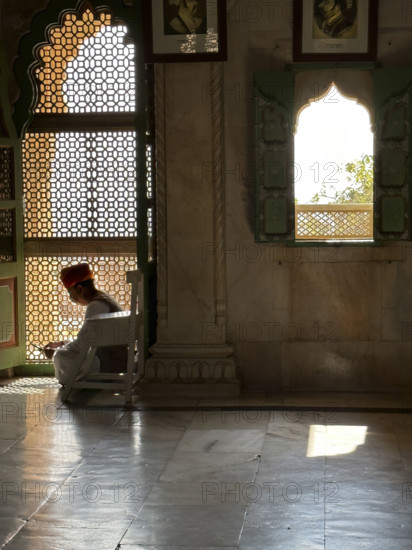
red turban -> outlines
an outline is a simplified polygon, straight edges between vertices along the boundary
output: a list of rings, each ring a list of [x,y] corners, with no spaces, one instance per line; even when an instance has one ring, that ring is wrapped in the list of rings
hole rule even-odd
[[[62,269],[60,274],[61,280],[66,289],[70,288],[76,284],[93,278],[93,273],[87,263],[82,263],[67,267]]]

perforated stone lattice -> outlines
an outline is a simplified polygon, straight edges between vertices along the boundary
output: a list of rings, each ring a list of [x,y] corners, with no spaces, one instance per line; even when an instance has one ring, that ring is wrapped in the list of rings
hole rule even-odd
[[[70,300],[68,292],[64,289],[59,279],[59,274],[62,268],[68,265],[84,261],[89,263],[95,276],[96,286],[112,295],[121,306],[128,310],[130,291],[126,279],[126,271],[136,269],[136,257],[131,255],[122,257],[106,256],[98,257],[92,256],[64,257],[26,257],[26,292],[29,299],[26,305],[26,337],[28,348],[28,359],[39,361],[46,360],[42,353],[32,345],[44,345],[51,341],[67,340],[75,337],[83,321],[85,308],[77,305]]]
[[[39,113],[96,112],[118,112],[133,111],[135,107],[135,81],[133,61],[134,55],[134,46],[130,43],[126,43],[126,27],[121,25],[110,26],[112,17],[110,13],[100,11],[96,16],[88,9],[81,14],[69,13],[64,17],[62,25],[53,27],[48,33],[49,43],[39,48],[37,55],[39,62],[35,72],[39,93],[38,102],[35,112]]]
[[[315,238],[371,238],[371,217],[372,213],[368,211],[334,211],[321,211],[297,212],[296,227],[296,238],[303,238],[308,237]]]
[[[58,134],[42,133],[28,134],[24,142],[24,151],[25,167],[23,180],[26,203],[25,234],[26,238],[136,237],[136,141],[134,132],[63,132]]]
[[[13,210],[0,210],[0,262],[12,262],[16,261],[14,249],[14,219]]]
[[[86,260],[92,267],[98,287],[108,292],[124,307],[128,307],[129,293],[127,288],[125,271],[136,268],[136,255],[126,253],[119,239],[136,239],[136,132],[129,131],[130,121],[124,126],[116,113],[136,111],[134,46],[127,38],[127,28],[115,20],[107,8],[91,10],[89,5],[83,12],[64,13],[60,21],[47,30],[47,43],[40,44],[36,51],[37,62],[32,69],[36,87],[35,113],[36,130],[26,135],[23,145],[23,187],[25,199],[24,233],[29,246],[34,239],[39,240],[34,247],[27,248],[25,263],[26,291],[26,321],[27,359],[37,361],[46,360],[33,344],[43,345],[50,341],[65,340],[76,335],[84,316],[84,309],[72,303],[58,280],[61,267]],[[62,239],[65,244],[62,249],[55,239]]]
[[[13,211],[9,209],[0,210],[0,262],[11,262],[15,261],[14,246],[14,220]]]
[[[13,149],[10,147],[0,146],[0,200],[12,200],[14,197],[14,168]]]

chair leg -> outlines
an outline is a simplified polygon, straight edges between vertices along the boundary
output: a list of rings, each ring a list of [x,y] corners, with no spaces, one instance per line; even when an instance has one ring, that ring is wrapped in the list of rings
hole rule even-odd
[[[74,366],[73,371],[68,382],[64,386],[61,397],[62,402],[66,402],[72,389],[76,382],[79,375],[83,374],[84,376],[87,372],[92,362],[96,352],[98,348],[90,347],[87,351],[80,354],[79,362]]]
[[[133,344],[129,344],[128,348],[127,369],[126,377],[125,398],[125,404],[132,402],[132,392],[134,364],[134,341]]]
[[[64,385],[62,389],[61,397],[61,401],[64,403],[67,401],[72,388],[71,384],[69,385]]]

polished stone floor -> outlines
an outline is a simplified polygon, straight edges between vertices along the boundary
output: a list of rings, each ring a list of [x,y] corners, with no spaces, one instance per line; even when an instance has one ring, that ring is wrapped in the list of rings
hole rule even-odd
[[[60,405],[59,387],[53,378],[2,380],[0,390],[2,420],[0,446],[2,500],[0,519],[0,546],[12,550],[133,550],[282,550],[410,550],[412,546],[412,395],[361,394],[245,395],[233,400],[187,397],[137,400],[131,408],[122,407],[122,397],[105,392],[77,391],[70,405]]]

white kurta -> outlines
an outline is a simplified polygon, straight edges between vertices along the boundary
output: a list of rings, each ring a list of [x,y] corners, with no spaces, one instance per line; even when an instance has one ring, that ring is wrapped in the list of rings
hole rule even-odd
[[[87,341],[87,336],[84,323],[76,338],[76,339],[57,349],[53,357],[53,361],[55,370],[55,375],[59,382],[63,385],[67,383],[73,370],[77,366],[81,350],[83,346]],[[85,314],[85,320],[96,315],[110,312],[110,307],[108,303],[101,300],[95,300],[90,302],[87,306]],[[88,374],[98,372],[100,368],[100,359],[95,354],[89,370],[85,373],[81,373],[80,377],[83,378]]]

